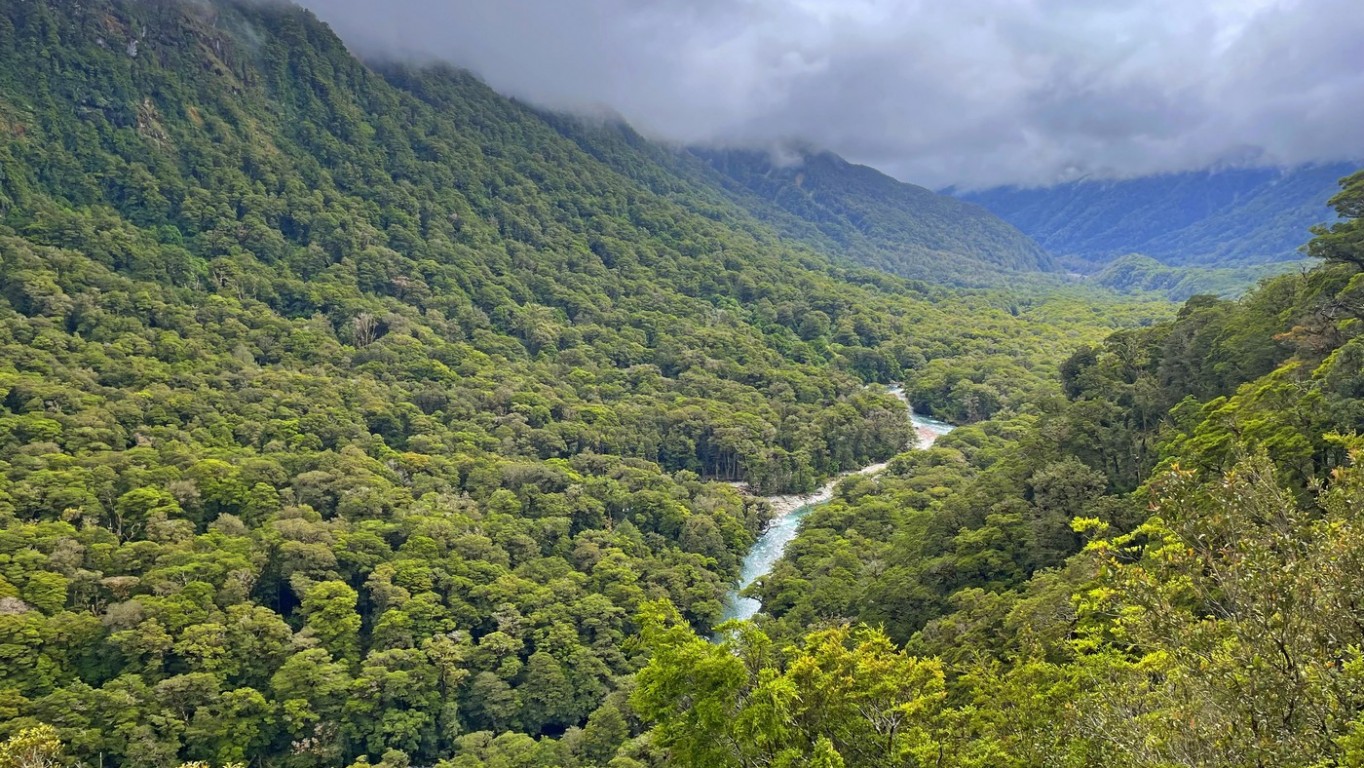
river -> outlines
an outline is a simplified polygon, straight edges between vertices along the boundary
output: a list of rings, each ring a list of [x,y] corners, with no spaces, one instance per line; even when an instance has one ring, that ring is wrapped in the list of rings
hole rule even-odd
[[[743,560],[738,587],[727,594],[722,620],[739,619],[751,619],[761,608],[761,603],[756,599],[740,596],[740,591],[771,571],[797,533],[800,521],[814,508],[831,500],[837,482],[850,474],[877,474],[886,467],[887,463],[879,463],[842,475],[811,494],[766,497],[775,515],[768,527]],[[910,417],[918,438],[916,448],[929,448],[939,437],[952,431],[953,425],[914,414],[911,408]],[[903,391],[897,388],[891,392],[904,401]]]

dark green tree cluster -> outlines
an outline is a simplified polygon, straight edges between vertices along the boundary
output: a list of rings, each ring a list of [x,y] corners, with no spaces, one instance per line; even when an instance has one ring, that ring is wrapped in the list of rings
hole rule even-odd
[[[470,731],[557,733],[585,721],[634,664],[621,648],[632,614],[646,597],[666,596],[698,619],[714,615],[721,582],[713,555],[727,557],[723,525],[742,535],[743,504],[724,486],[673,483],[646,467],[604,458],[543,470],[515,492],[499,488],[482,503],[452,492],[431,492],[379,516],[325,513],[249,480],[284,472],[273,459],[261,456],[238,467],[215,459],[201,459],[173,480],[126,489],[115,482],[109,519],[36,520],[8,525],[0,538],[0,645],[6,661],[4,705],[14,728],[34,720],[56,726],[76,757],[123,756],[129,765],[167,765],[180,757],[225,762],[288,754],[288,765],[328,765],[396,749],[416,759],[448,753],[458,736]],[[649,513],[677,515],[682,530],[666,537],[639,529],[630,518]],[[363,482],[384,467],[346,450],[334,470]],[[122,473],[147,480],[158,451],[148,447]],[[299,473],[325,495],[338,476],[322,468]],[[262,496],[273,509],[250,508]]]

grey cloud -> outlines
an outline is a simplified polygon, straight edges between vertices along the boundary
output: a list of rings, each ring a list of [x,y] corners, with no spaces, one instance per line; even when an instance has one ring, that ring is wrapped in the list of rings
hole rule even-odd
[[[1353,0],[906,0],[385,0],[303,0],[361,54],[440,58],[474,70],[500,91],[554,108],[613,109],[645,132],[674,141],[766,145],[793,140],[821,146],[917,183],[931,185],[1043,184],[1080,175],[1129,176],[1247,161],[1284,164],[1364,157],[1364,15]]]

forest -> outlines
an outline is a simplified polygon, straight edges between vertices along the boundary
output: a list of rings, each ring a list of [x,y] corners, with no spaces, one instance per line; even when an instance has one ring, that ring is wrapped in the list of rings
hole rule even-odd
[[[1004,286],[980,257],[946,262],[978,273],[913,280],[835,256],[828,235],[754,204],[697,161],[620,129],[555,117],[499,95],[458,69],[362,63],[311,13],[283,4],[125,0],[0,2],[0,766],[622,768],[653,766],[1364,765],[1360,513],[1364,282],[1364,174],[1349,177],[1308,247],[1316,268],[1269,279],[1240,301],[1196,296],[1182,306],[1043,280]],[[758,494],[807,491],[843,472],[889,459],[885,474],[842,481],[834,501],[811,514],[778,569],[751,589],[765,604],[758,622],[715,626],[742,556],[772,516]],[[963,425],[929,450],[916,451],[896,382],[919,411]]]

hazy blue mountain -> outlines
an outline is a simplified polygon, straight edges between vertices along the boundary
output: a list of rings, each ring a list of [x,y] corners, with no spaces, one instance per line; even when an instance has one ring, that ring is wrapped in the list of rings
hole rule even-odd
[[[1178,173],[1118,181],[1082,181],[1041,188],[1004,187],[957,195],[962,199],[980,204],[1022,230],[1072,268],[1088,271],[1121,256],[1138,252],[1171,266],[1259,264],[1297,259],[1309,227],[1328,218],[1327,200],[1338,191],[1337,180],[1354,170],[1354,165],[1340,163],[1306,166],[1287,171],[1263,168]]]

